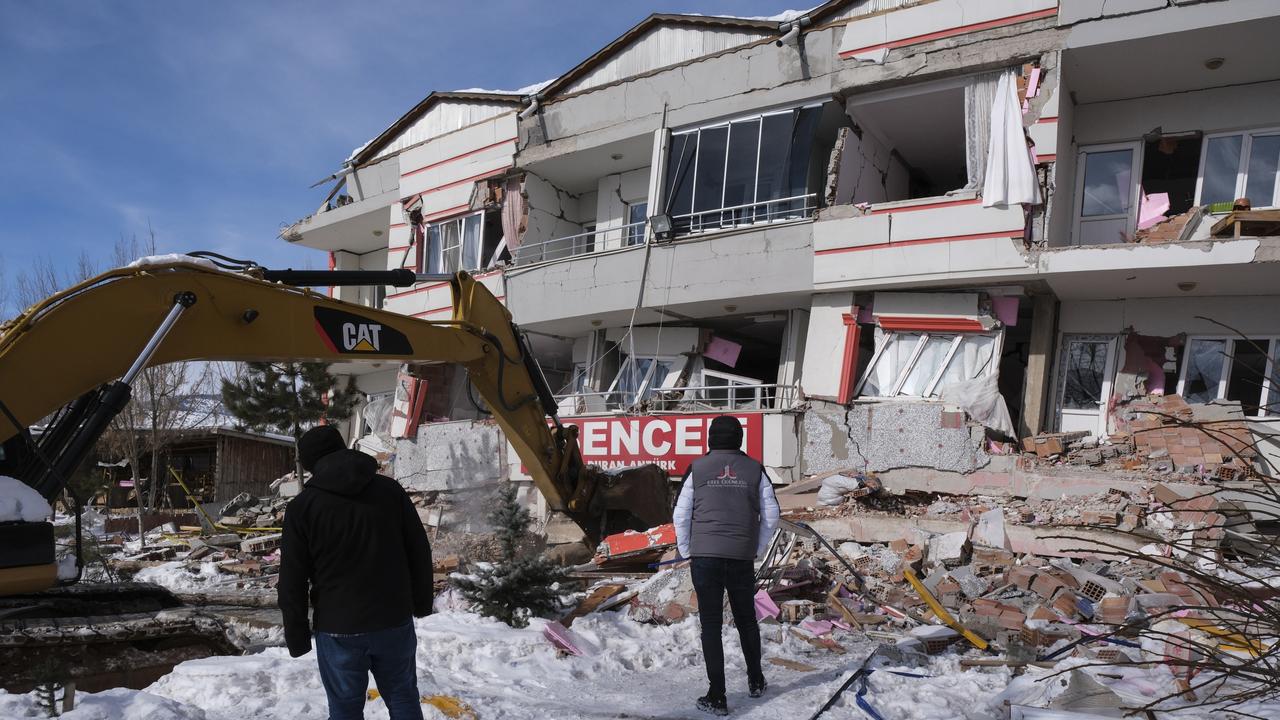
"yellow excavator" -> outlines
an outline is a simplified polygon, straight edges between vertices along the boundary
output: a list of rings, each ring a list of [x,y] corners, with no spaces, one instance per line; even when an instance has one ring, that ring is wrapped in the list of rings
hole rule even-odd
[[[112,420],[130,401],[131,385],[145,367],[184,360],[456,363],[462,366],[551,508],[566,515],[583,529],[590,548],[608,533],[652,527],[670,521],[671,506],[667,476],[653,465],[610,474],[582,462],[574,427],[559,423],[556,403],[527,341],[504,306],[483,286],[463,271],[449,276],[408,271],[318,271],[272,270],[212,253],[197,253],[110,271],[49,297],[0,329],[0,474],[19,479],[51,501],[60,495]],[[53,525],[48,522],[0,522],[0,598],[33,593],[49,606],[50,588],[77,583],[82,567],[81,528],[76,520],[76,577],[58,579]],[[307,288],[360,285],[401,287],[444,280],[452,284],[453,312],[449,321],[427,321],[336,300]],[[30,427],[45,420],[37,437]]]

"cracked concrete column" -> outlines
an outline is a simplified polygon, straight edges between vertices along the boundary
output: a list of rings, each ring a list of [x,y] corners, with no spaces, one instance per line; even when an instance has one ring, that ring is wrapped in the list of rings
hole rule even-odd
[[[1046,414],[1051,408],[1051,403],[1047,403],[1051,389],[1051,374],[1057,323],[1058,301],[1052,294],[1033,295],[1032,322],[1028,361],[1019,420],[1019,434],[1023,437],[1035,435],[1049,427],[1050,423],[1046,422]]]

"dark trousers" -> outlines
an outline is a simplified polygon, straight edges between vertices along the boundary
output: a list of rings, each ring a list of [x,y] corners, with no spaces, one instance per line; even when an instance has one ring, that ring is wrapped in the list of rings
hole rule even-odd
[[[761,643],[754,605],[755,583],[753,562],[749,560],[737,560],[709,557],[693,557],[691,561],[692,580],[698,600],[702,646],[711,695],[725,695],[725,680],[723,650],[721,639],[723,619],[723,600],[727,590],[733,619],[738,632],[748,672],[748,680],[755,682],[763,679],[761,667]]]
[[[417,687],[416,668],[416,635],[411,622],[395,628],[367,633],[345,634],[315,633],[319,669],[328,700],[330,720],[358,720],[363,719],[369,673],[372,672],[379,692],[387,707],[392,720],[422,720],[423,716]]]

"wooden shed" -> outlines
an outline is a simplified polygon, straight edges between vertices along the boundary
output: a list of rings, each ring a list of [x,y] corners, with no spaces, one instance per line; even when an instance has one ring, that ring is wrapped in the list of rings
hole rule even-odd
[[[257,497],[271,495],[270,484],[276,479],[294,470],[294,441],[286,436],[242,431],[224,427],[185,429],[167,445],[161,465],[177,473],[200,502],[213,503],[225,502],[245,491]],[[130,473],[127,466],[111,467],[110,473],[113,477],[110,505],[114,507],[132,507]],[[175,508],[191,507],[190,501],[172,477],[172,473],[166,472],[165,494],[168,499],[160,504]],[[150,456],[145,454],[141,462],[144,472],[150,467]]]

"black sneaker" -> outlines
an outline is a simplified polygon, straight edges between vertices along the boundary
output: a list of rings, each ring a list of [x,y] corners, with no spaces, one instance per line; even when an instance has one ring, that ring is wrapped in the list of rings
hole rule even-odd
[[[719,716],[726,716],[730,713],[727,704],[727,699],[723,696],[713,696],[709,694],[698,699],[696,705],[698,709],[711,714]]]
[[[752,698],[758,698],[763,695],[767,688],[767,681],[762,677],[758,680],[749,680],[748,686],[749,690],[749,696]]]

